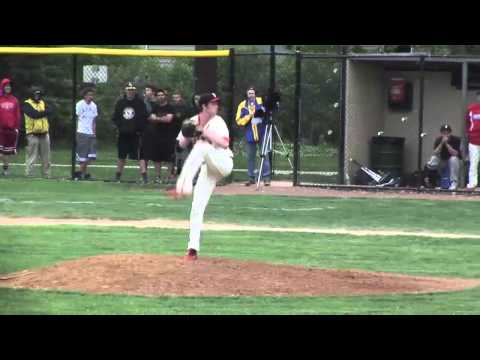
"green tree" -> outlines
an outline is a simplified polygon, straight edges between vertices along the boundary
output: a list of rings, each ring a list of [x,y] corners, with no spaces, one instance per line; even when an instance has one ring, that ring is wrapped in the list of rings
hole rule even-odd
[[[183,91],[186,97],[190,97],[193,90],[192,69],[192,59],[176,59],[167,64],[160,59],[152,57],[85,56],[78,56],[77,81],[78,87],[75,91],[75,102],[81,99],[81,91],[85,84],[83,84],[83,65],[108,65],[109,79],[108,84],[97,84],[96,89],[96,101],[102,111],[98,124],[98,135],[101,140],[113,141],[114,135],[110,119],[112,114],[114,104],[121,94],[124,84],[128,81],[136,81],[141,92],[145,83],[152,83],[170,90],[177,89]],[[19,55],[1,55],[0,60],[0,76],[12,78],[14,86],[14,94],[23,102],[30,94],[30,90],[33,85],[40,85],[45,91],[45,98],[49,105],[53,107],[54,112],[50,119],[52,140],[55,146],[61,143],[71,143],[74,124],[72,120],[73,102],[72,56],[64,55],[38,55],[33,56]],[[120,46],[102,45],[104,47],[119,48]],[[124,48],[135,48],[138,46],[122,46]]]

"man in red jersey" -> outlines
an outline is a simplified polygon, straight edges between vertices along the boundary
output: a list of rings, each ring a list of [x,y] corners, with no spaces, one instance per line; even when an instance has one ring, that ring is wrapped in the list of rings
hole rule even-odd
[[[12,94],[11,79],[5,78],[0,83],[0,157],[3,161],[3,175],[8,176],[8,155],[15,155],[17,146],[21,115],[20,105],[17,99]]]
[[[469,105],[466,117],[467,123],[467,131],[469,146],[470,169],[469,170],[469,181],[466,189],[474,190],[478,185],[478,168],[480,160],[480,91],[476,93],[477,100],[474,104]]]

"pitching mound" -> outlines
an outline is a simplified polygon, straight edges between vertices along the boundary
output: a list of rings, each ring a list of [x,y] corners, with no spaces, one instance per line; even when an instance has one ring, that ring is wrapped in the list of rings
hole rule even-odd
[[[264,263],[214,258],[203,258],[193,263],[186,263],[180,257],[153,255],[105,255],[86,258],[65,262],[49,267],[3,276],[0,281],[0,287],[42,289],[58,290],[102,294],[120,294],[150,296],[321,296],[445,292],[462,290],[480,285],[480,280],[431,278],[359,271],[345,271],[314,269],[296,266],[274,265]]]

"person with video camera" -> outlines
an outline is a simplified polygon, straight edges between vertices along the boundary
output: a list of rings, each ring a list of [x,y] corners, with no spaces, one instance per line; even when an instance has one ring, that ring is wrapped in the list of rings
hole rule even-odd
[[[237,124],[245,129],[246,148],[248,173],[249,181],[244,185],[250,186],[255,184],[256,161],[257,147],[261,150],[262,148],[266,126],[265,116],[266,110],[262,98],[256,96],[256,91],[254,87],[250,87],[247,91],[247,98],[239,104],[237,111],[236,118]],[[271,170],[269,158],[267,155],[264,161],[264,166],[261,176],[264,182],[265,186],[270,186],[270,168]]]

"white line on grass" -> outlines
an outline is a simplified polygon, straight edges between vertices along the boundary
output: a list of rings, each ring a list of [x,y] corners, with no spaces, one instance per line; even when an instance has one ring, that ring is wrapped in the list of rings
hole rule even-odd
[[[311,171],[310,171],[299,171],[299,174],[306,175],[332,176],[337,176],[338,172]],[[115,165],[103,165],[91,164],[88,168],[100,168],[111,169],[115,169],[118,167]],[[275,170],[275,173],[282,175],[290,175],[294,174],[292,170]],[[72,165],[62,164],[52,164],[51,167],[68,168]],[[11,163],[8,165],[12,166],[25,167],[25,164],[17,163]],[[125,165],[125,169],[138,169],[138,166]],[[247,169],[234,169],[233,172],[240,172],[244,173],[247,172]],[[168,167],[161,167],[165,170],[168,170]],[[35,164],[38,168],[41,164]]]
[[[307,233],[328,235],[369,236],[378,236],[391,237],[395,236],[410,237],[417,237],[441,239],[471,239],[480,240],[480,235],[458,233],[420,232],[392,230],[363,229],[359,230],[340,228],[300,228],[278,227],[268,227],[262,226],[230,224],[206,223],[203,230],[210,231],[243,231],[266,232],[299,233]],[[68,225],[119,227],[177,229],[188,230],[189,226],[188,221],[159,219],[141,220],[121,220],[99,219],[62,219],[40,218],[16,218],[0,217],[0,226],[45,226]]]

